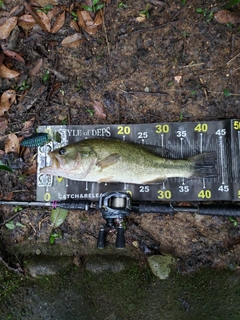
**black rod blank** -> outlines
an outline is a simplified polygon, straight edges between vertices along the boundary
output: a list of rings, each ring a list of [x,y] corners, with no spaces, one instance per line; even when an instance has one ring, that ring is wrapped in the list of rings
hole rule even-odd
[[[170,203],[159,203],[143,202],[138,203],[134,203],[131,208],[130,211],[138,213],[146,213],[169,214],[173,214],[177,212],[196,213],[202,215],[232,216],[240,216],[240,205],[224,205],[216,204],[206,205],[184,206],[180,206],[174,205]],[[80,200],[78,201],[62,201],[44,202],[34,201],[30,202],[14,201],[0,201],[0,205],[25,206],[33,206],[50,207],[54,208],[59,207],[69,210],[88,210],[92,208],[100,209],[98,204],[88,200]],[[121,209],[118,210],[121,211]]]

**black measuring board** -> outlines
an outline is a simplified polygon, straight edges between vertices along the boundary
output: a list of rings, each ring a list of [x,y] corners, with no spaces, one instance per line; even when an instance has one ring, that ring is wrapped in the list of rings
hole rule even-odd
[[[90,199],[97,200],[101,194],[110,191],[130,191],[132,195],[133,200],[140,201],[161,201],[165,200],[170,201],[214,201],[219,200],[236,201],[240,201],[240,120],[231,120],[196,122],[180,122],[164,123],[113,125],[98,125],[42,126],[38,127],[38,132],[46,132],[53,136],[58,132],[61,137],[61,143],[53,141],[43,146],[38,148],[37,191],[37,201],[42,201]],[[181,178],[169,178],[164,182],[156,184],[139,185],[123,183],[103,183],[99,184],[94,182],[79,181],[75,181],[63,178],[40,174],[40,168],[50,165],[50,159],[47,155],[48,152],[57,148],[88,138],[105,138],[118,139],[139,144],[159,146],[168,152],[168,157],[176,159],[187,158],[194,155],[205,152],[215,152],[217,159],[216,167],[218,173],[216,177],[212,178],[191,179]]]

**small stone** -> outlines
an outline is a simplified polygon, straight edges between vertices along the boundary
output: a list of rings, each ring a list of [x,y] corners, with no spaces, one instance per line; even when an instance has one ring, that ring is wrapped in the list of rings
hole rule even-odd
[[[144,90],[144,92],[148,92],[146,93],[150,92],[150,88],[149,87],[145,87]]]
[[[138,249],[139,245],[138,241],[133,241],[132,244],[136,249],[137,247]]]
[[[104,256],[102,256],[98,255],[100,256],[94,256],[92,257],[87,261],[85,266],[86,270],[91,272],[95,274],[103,273],[104,272],[108,272],[117,273],[125,270],[131,266],[135,264],[135,263],[131,258],[127,257]]]
[[[34,256],[29,262],[27,265],[27,268],[29,272],[32,277],[43,276],[55,275],[58,272],[68,267],[72,264],[73,264],[73,260],[71,257],[67,256],[60,256],[62,257],[56,256]]]
[[[39,249],[38,249],[35,251],[36,255],[40,255],[41,254],[41,250]]]
[[[147,258],[150,268],[154,275],[163,280],[168,278],[171,271],[171,267],[175,264],[175,259],[170,255],[154,255]]]

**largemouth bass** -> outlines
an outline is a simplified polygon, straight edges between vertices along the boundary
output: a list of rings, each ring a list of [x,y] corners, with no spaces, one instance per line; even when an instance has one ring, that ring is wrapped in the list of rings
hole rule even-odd
[[[154,146],[150,147],[111,139],[89,139],[65,146],[48,153],[51,159],[51,165],[40,170],[41,173],[64,177],[73,180],[97,182],[121,182],[137,184],[157,183],[173,177],[194,178],[207,178],[216,176],[215,157],[213,152],[203,153],[193,156],[187,159],[170,159],[159,156],[154,150]]]

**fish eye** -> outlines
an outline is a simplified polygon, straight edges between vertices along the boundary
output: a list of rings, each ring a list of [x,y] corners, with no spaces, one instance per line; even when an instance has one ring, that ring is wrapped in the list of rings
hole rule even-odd
[[[58,152],[60,156],[61,155],[64,155],[66,151],[64,148],[60,148]]]

